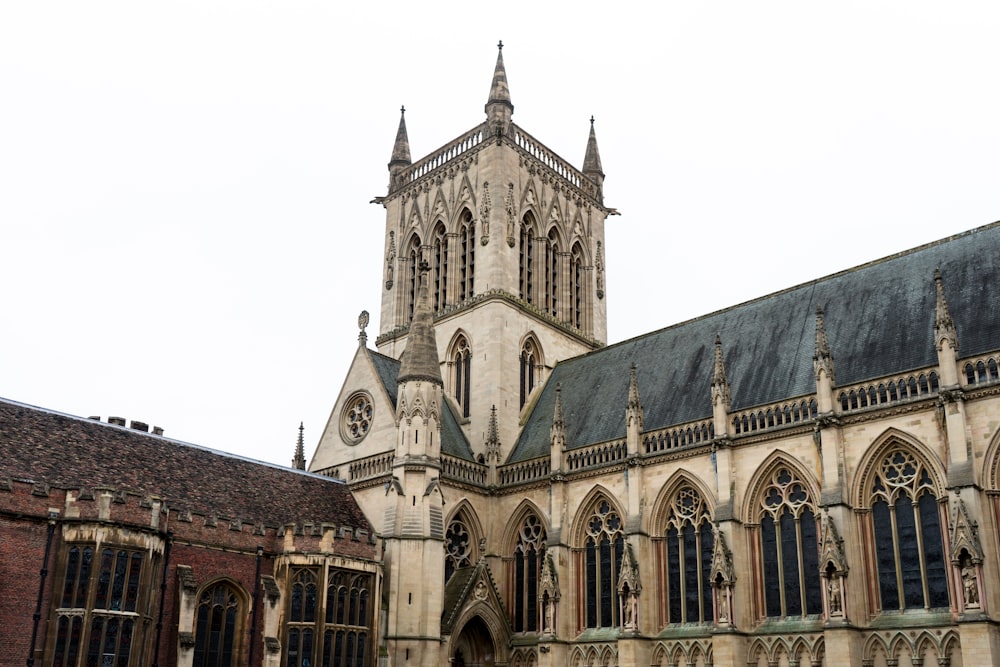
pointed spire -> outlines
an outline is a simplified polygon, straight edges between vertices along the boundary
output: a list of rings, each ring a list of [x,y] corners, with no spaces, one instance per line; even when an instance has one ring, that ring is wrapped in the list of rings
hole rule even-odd
[[[295,452],[292,462],[292,467],[299,470],[305,470],[304,445],[304,423],[300,421],[299,432]]]
[[[595,118],[591,115],[590,122],[590,131],[583,166],[583,173],[592,177],[596,175],[603,178],[604,175],[597,143],[594,125]]]
[[[628,392],[628,401],[626,411],[626,428],[631,427],[634,423],[638,428],[640,432],[643,427],[643,411],[639,395],[639,391],[637,381],[637,366],[632,362],[630,369],[630,378]]]
[[[485,112],[489,123],[498,139],[506,133],[514,108],[511,99],[502,54],[502,40],[498,45],[498,54],[488,100],[485,106]]]
[[[428,278],[429,266],[426,261],[421,261],[419,267],[420,285],[414,314],[404,352],[402,356],[397,381],[401,383],[410,380],[425,380],[443,387],[437,351],[436,339],[433,326],[433,313],[428,292]]]
[[[950,314],[943,287],[942,275],[939,269],[935,269],[934,274],[936,293],[935,320],[934,331],[936,347],[940,350],[944,340],[948,341],[952,349],[957,351],[958,347],[956,327]]]
[[[499,464],[501,452],[501,445],[498,433],[498,427],[497,410],[495,404],[491,407],[491,414],[489,419],[486,443],[486,457],[487,461],[495,460]]]
[[[714,359],[713,378],[711,386],[711,393],[713,405],[717,405],[721,399],[723,408],[728,412],[730,401],[730,387],[726,375],[724,359],[720,335],[717,334],[714,345]]]
[[[358,322],[358,326],[360,331],[358,339],[359,343],[359,347],[365,347],[367,343],[367,337],[366,328],[369,323],[369,314],[367,310],[363,310],[359,315]]]
[[[815,344],[813,360],[816,379],[819,380],[821,372],[825,372],[831,386],[835,384],[834,365],[827,335],[825,330],[824,315],[822,307],[817,307],[816,314],[815,337]]]
[[[563,407],[561,395],[561,383],[557,383],[556,390],[555,404],[552,425],[550,431],[551,445],[554,450],[560,451],[565,447],[566,435],[566,427],[563,412]]]
[[[411,163],[410,151],[406,126],[405,123],[405,107],[400,108],[401,115],[392,153],[391,160],[389,164],[390,172],[396,166],[409,166]]]

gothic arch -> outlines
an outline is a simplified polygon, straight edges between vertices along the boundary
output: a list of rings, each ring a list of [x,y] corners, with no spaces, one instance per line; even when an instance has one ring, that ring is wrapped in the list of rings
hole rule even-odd
[[[471,349],[472,345],[472,337],[466,329],[459,327],[452,335],[446,348],[446,356],[450,361],[460,341],[463,337]]]
[[[561,253],[569,252],[570,248],[566,238],[566,234],[560,223],[548,221],[544,223],[544,232],[543,236],[548,239],[555,233],[554,242]]]
[[[713,494],[701,479],[683,469],[679,469],[670,475],[657,494],[652,506],[652,511],[648,513],[643,528],[649,535],[656,535],[666,520],[670,509],[670,505],[677,491],[683,486],[688,485],[695,489],[706,503],[709,514],[714,517],[716,500]]]
[[[856,469],[856,474],[852,482],[851,500],[854,508],[867,508],[870,504],[867,489],[875,472],[874,468],[890,449],[898,447],[909,450],[920,459],[927,467],[933,483],[935,495],[939,498],[944,498],[946,491],[945,477],[942,464],[938,456],[916,438],[898,429],[889,428],[877,437],[868,448]]]
[[[474,565],[485,555],[480,547],[485,534],[476,512],[467,499],[461,499],[449,513],[445,522],[445,583],[457,569]]]
[[[484,625],[490,635],[494,649],[494,663],[499,665],[508,664],[510,656],[510,630],[505,618],[490,604],[484,600],[477,600],[463,609],[453,626],[448,645],[448,657],[452,656],[457,648],[458,643],[467,625],[476,618]]]
[[[759,465],[747,487],[747,491],[742,501],[744,522],[749,525],[755,525],[759,522],[758,507],[760,496],[771,475],[780,467],[790,468],[808,487],[807,492],[815,505],[819,497],[819,485],[814,475],[801,464],[797,458],[777,448]]]
[[[463,418],[468,418],[471,411],[471,397],[473,350],[471,338],[464,329],[458,329],[453,335],[446,352],[446,369],[445,378],[446,393],[454,402]]]
[[[982,477],[986,490],[991,491],[1000,490],[1000,428],[994,434],[987,448],[984,460],[984,467]]]
[[[617,496],[601,484],[596,484],[584,497],[578,507],[573,519],[570,533],[573,537],[572,547],[581,547],[587,536],[587,516],[601,500],[607,501],[613,510],[624,520],[625,514],[624,509],[617,500]]]
[[[446,525],[458,517],[462,516],[468,528],[474,535],[476,539],[476,548],[478,551],[478,540],[485,536],[482,524],[473,506],[467,498],[463,498],[458,501],[453,509],[448,514],[446,518]]]
[[[431,208],[431,215],[429,219],[436,221],[441,221],[447,223],[452,217],[447,200],[439,187],[434,196]]]
[[[476,191],[469,180],[467,173],[462,176],[459,188],[458,202],[460,205],[457,210],[461,211],[463,207],[470,209],[473,213],[474,219],[477,206]],[[462,216],[458,215],[455,219],[456,221]]]
[[[217,577],[206,582],[199,588],[195,597],[195,609],[193,617],[193,625],[190,629],[194,636],[194,653],[192,658],[204,665],[207,658],[209,636],[197,634],[199,626],[206,629],[214,625],[216,607],[222,604],[224,618],[218,618],[218,640],[220,644],[219,659],[213,664],[226,664],[223,655],[230,654],[228,665],[239,665],[245,660],[242,638],[246,631],[246,619],[250,603],[250,596],[240,583],[229,577]],[[216,594],[220,587],[235,598],[234,608],[230,614],[224,610],[230,603]],[[220,650],[228,645],[228,651]]]
[[[550,532],[551,526],[545,514],[532,500],[525,498],[518,505],[511,514],[511,518],[507,522],[503,530],[500,543],[501,553],[510,553],[517,543],[519,528],[526,517],[533,513],[540,520],[546,533]]]
[[[519,384],[518,388],[519,400],[519,409],[523,409],[529,402],[529,398],[542,383],[542,370],[544,366],[543,350],[534,332],[530,332],[521,338],[518,351]]]
[[[526,212],[530,210],[534,210],[536,219],[540,218],[540,200],[537,194],[538,188],[534,178],[530,178],[521,191],[520,200],[520,210],[519,217],[523,218]]]

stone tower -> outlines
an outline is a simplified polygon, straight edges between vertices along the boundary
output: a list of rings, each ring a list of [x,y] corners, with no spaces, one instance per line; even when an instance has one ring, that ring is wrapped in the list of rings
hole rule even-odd
[[[514,110],[500,45],[482,123],[416,162],[411,161],[407,129],[402,114],[389,166],[388,195],[376,199],[386,210],[384,270],[378,351],[397,359],[411,336],[418,296],[420,263],[428,262],[428,296],[433,315],[444,394],[462,420],[462,427],[476,455],[484,454],[492,410],[495,405],[499,442],[515,443],[523,410],[530,405],[555,361],[602,347],[607,337],[604,283],[604,227],[607,216],[616,212],[603,206],[603,173],[592,120],[582,170],[577,170],[511,121]]]

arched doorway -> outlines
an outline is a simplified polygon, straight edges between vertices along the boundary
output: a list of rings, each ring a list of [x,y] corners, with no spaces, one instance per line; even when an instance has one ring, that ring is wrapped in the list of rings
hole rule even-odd
[[[489,630],[480,616],[473,616],[464,626],[456,641],[451,663],[455,667],[494,667],[496,654],[494,642]]]

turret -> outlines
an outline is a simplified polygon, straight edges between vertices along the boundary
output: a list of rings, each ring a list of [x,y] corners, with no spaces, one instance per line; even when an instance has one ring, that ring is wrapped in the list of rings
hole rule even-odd
[[[596,185],[595,198],[599,201],[603,203],[603,184],[605,177],[602,167],[594,126],[594,116],[590,117],[590,131],[582,170],[584,175]]]
[[[626,435],[627,449],[630,456],[636,456],[639,452],[639,445],[643,427],[643,411],[639,395],[636,364],[632,363],[630,370],[630,379],[628,393],[628,400],[625,417],[626,425]]]
[[[507,134],[514,108],[510,96],[502,54],[503,45],[501,41],[498,45],[498,55],[489,95],[485,108],[486,115],[491,134],[499,138]]]
[[[299,432],[295,452],[292,461],[292,467],[299,470],[305,470],[304,445],[304,424],[300,421]]]
[[[825,328],[822,308],[817,308],[816,315],[816,326],[814,354],[813,358],[817,395],[818,410],[819,414],[828,414],[834,410],[833,397],[833,389],[835,385],[834,364]]]
[[[400,107],[401,115],[390,161],[388,167],[390,174],[389,192],[393,191],[402,185],[400,178],[403,171],[412,164],[411,159],[407,132],[405,122],[405,107]]]
[[[958,345],[956,328],[948,307],[944,292],[941,271],[936,269],[934,273],[936,296],[934,334],[941,376],[940,386],[945,387],[954,387],[958,385],[957,362]]]
[[[711,387],[711,397],[713,409],[713,423],[715,436],[721,438],[728,435],[728,415],[730,408],[730,388],[727,380],[720,336],[717,335],[715,341],[713,376]]]

